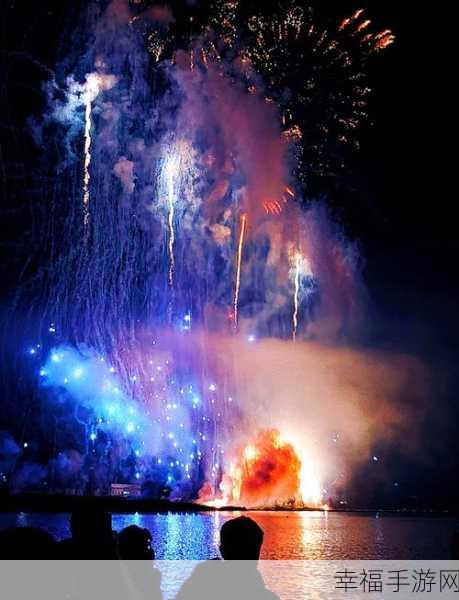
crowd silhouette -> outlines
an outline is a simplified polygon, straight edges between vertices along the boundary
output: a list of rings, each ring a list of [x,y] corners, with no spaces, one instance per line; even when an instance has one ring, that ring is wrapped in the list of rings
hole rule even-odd
[[[141,600],[162,600],[161,573],[155,566],[155,555],[151,533],[146,529],[132,524],[117,533],[112,530],[112,522],[110,513],[97,510],[79,510],[72,513],[70,520],[71,538],[57,541],[46,531],[33,527],[13,527],[0,531],[0,560],[30,560],[107,561],[118,560],[119,569],[110,571],[111,575],[98,587],[96,596],[93,582],[78,580],[78,598],[105,597],[111,600],[120,598],[137,598]],[[263,542],[263,532],[259,525],[249,517],[241,516],[225,522],[220,531],[220,557],[199,563],[176,595],[176,600],[224,600],[234,598],[249,600],[279,600],[278,596],[267,589],[258,568],[258,563]]]

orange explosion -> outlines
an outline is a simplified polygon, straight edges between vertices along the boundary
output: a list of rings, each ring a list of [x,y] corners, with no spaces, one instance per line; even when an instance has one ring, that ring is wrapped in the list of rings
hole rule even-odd
[[[231,453],[232,458],[225,469],[219,485],[207,482],[202,486],[197,502],[219,508],[230,505],[248,508],[263,508],[284,507],[296,508],[306,506],[323,507],[321,490],[314,463],[303,448],[299,447],[296,442],[285,440],[277,429],[265,429],[259,431],[252,441]]]
[[[243,505],[248,507],[282,505],[296,502],[300,497],[300,487],[301,461],[292,444],[282,440],[279,431],[271,429],[260,431],[252,443],[240,450],[231,470],[230,475],[232,482],[232,497]]]

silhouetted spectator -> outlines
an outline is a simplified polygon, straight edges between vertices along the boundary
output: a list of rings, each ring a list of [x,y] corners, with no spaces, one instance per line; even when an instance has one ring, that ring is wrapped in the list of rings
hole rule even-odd
[[[263,579],[257,568],[263,541],[263,531],[256,522],[247,517],[239,517],[225,523],[221,528],[220,537],[220,550],[223,560],[207,561],[198,565],[188,580],[184,583],[175,600],[222,600],[240,598],[251,600],[279,600],[277,595],[266,589]]]
[[[224,523],[221,529],[220,536],[220,551],[224,560],[245,560],[258,561],[263,541],[263,531],[257,523],[248,517],[238,517]]]
[[[135,525],[132,525],[125,528],[119,533],[117,538],[119,558],[126,560],[149,560],[151,561],[155,559],[154,551],[152,547],[152,538],[150,533],[147,529],[139,527]]]
[[[111,521],[111,515],[104,511],[92,508],[93,509],[80,509],[73,512],[70,519],[71,538],[63,541],[59,543],[59,553],[61,558],[68,559],[116,559],[117,557],[115,537],[112,530]]]
[[[154,567],[153,562],[155,557],[154,550],[152,546],[152,538],[150,532],[146,529],[133,525],[127,527],[120,532],[117,539],[118,545],[118,552],[119,558],[124,562],[120,566],[122,570],[123,578],[126,585],[129,581],[128,588],[131,592],[135,592],[135,597],[147,600],[161,600],[162,596],[161,587],[161,573]]]
[[[0,531],[0,560],[22,560],[53,559],[55,556],[55,542],[53,537],[48,533],[41,529],[33,527],[13,527]]]

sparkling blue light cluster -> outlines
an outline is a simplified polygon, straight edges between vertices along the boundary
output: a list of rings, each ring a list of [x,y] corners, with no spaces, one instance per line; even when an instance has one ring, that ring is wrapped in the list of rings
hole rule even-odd
[[[84,418],[86,442],[89,453],[106,452],[106,447],[123,447],[125,456],[129,458],[130,468],[122,477],[124,483],[138,482],[143,483],[154,482],[155,494],[167,492],[173,497],[189,496],[197,493],[203,482],[205,454],[213,457],[210,469],[214,477],[218,478],[220,458],[224,451],[220,443],[214,443],[212,436],[213,420],[205,414],[203,399],[197,385],[192,383],[183,383],[179,374],[175,373],[168,361],[163,365],[153,359],[147,360],[149,372],[132,376],[133,389],[138,386],[139,398],[134,398],[124,390],[116,368],[108,359],[85,347],[79,349],[66,345],[52,347],[39,373],[42,387],[51,389],[55,398],[74,403],[76,411],[68,416],[69,421],[74,420],[75,426],[83,421],[75,416],[80,408],[86,410]],[[218,390],[217,383],[209,383],[205,392],[211,398],[207,400],[214,405]],[[42,351],[41,344],[28,349],[29,355],[39,359]]]

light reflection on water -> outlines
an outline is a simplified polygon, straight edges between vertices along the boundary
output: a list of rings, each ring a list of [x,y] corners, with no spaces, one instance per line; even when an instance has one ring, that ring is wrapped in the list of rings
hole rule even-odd
[[[449,558],[451,534],[459,527],[459,519],[436,517],[383,516],[379,518],[369,514],[313,512],[276,512],[262,511],[245,513],[259,523],[266,535],[261,558],[290,560],[313,559],[330,560],[343,559],[423,559],[428,560]],[[201,560],[218,556],[219,531],[223,522],[240,514],[232,512],[210,512],[206,513],[130,514],[113,514],[113,527],[117,532],[131,523],[147,528],[151,531],[157,558],[171,560]],[[68,521],[70,515],[63,513],[54,514],[36,513],[0,513],[0,528],[15,525],[31,525],[45,528],[59,540],[69,536]]]

